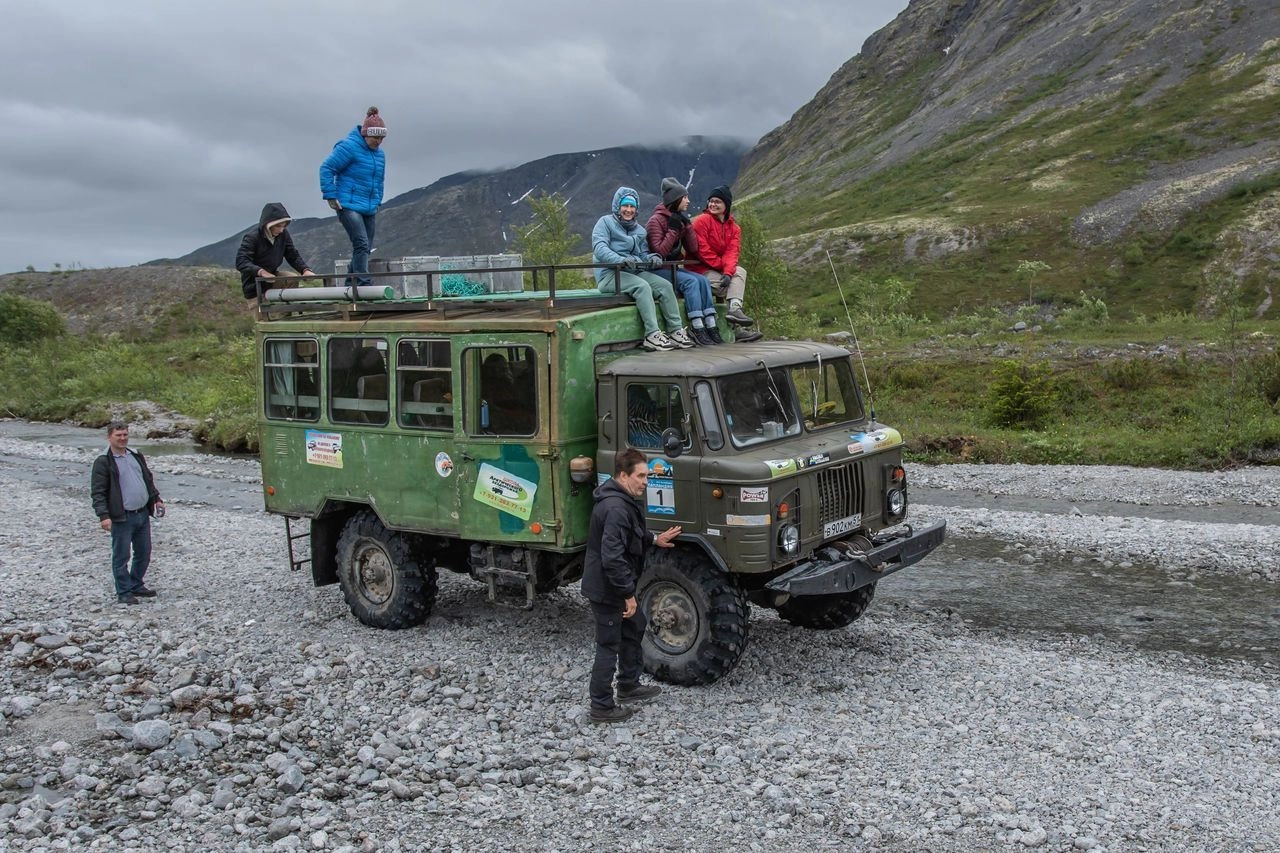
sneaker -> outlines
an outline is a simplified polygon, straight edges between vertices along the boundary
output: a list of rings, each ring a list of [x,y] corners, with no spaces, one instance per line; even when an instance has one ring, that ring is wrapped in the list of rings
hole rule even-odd
[[[662,693],[662,687],[655,685],[646,685],[638,684],[633,687],[627,688],[619,686],[617,690],[617,696],[620,701],[637,702],[644,702],[653,699]]]
[[[725,343],[725,341],[721,335],[717,326],[709,325],[705,330],[707,336],[713,344],[719,345]]]
[[[157,596],[157,592],[145,586],[141,586],[133,591],[133,596],[140,597],[152,598]]]
[[[757,330],[743,330],[735,332],[735,342],[742,343],[748,343],[760,340],[763,336],[761,332]]]
[[[131,593],[118,596],[118,603],[128,605],[137,605],[140,603],[137,597]]]
[[[687,331],[696,345],[701,347],[712,346],[713,342],[708,335],[704,328],[692,327]]]
[[[747,316],[739,306],[728,311],[725,316],[730,324],[742,326],[749,326],[754,324],[754,319]]]
[[[663,332],[659,330],[649,334],[645,337],[641,343],[641,348],[650,351],[666,351],[678,348],[678,346]]]
[[[695,343],[683,327],[669,333],[668,338],[678,347],[682,349],[695,347]]]
[[[607,723],[619,722],[624,721],[634,715],[635,709],[620,705],[616,705],[608,708],[603,708],[591,707],[589,714],[589,718],[592,722]]]

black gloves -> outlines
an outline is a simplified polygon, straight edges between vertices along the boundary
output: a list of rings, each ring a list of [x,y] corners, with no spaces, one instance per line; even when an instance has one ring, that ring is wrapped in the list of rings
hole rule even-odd
[[[672,231],[681,232],[690,222],[689,217],[682,212],[674,212],[669,218],[669,226]]]

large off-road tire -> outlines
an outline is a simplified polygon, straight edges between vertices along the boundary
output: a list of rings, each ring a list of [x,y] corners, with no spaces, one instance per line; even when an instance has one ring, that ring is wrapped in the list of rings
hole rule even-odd
[[[730,672],[744,653],[748,642],[749,608],[745,595],[700,552],[676,548],[652,551],[638,585],[637,599],[649,622],[643,641],[645,667],[656,679],[680,685],[710,684]]]
[[[830,630],[845,627],[858,619],[866,610],[874,597],[875,584],[870,584],[848,593],[819,596],[807,596],[793,597],[777,608],[778,615],[786,621],[799,627],[818,630]]]
[[[338,578],[346,601],[353,614],[367,626],[390,629],[402,629],[422,624],[430,614],[438,591],[434,566],[421,564],[408,537],[386,528],[373,511],[363,510],[354,514],[344,526],[337,545]]]

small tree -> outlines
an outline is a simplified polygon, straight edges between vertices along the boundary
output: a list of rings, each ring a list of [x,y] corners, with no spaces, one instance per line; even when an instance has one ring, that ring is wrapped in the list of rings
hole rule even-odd
[[[566,201],[559,193],[549,194],[544,192],[536,196],[531,196],[526,199],[533,212],[527,225],[515,227],[516,237],[514,243],[521,254],[524,265],[550,266],[569,262],[572,256],[572,248],[579,238],[570,230]]]
[[[1047,263],[1039,260],[1020,260],[1016,269],[1016,274],[1027,279],[1028,283],[1028,305],[1034,304],[1033,288],[1035,279],[1038,273],[1052,269]]]
[[[52,304],[8,293],[0,293],[0,343],[28,343],[43,339],[59,337],[65,332],[64,320]]]
[[[734,217],[742,231],[739,260],[749,274],[745,300],[746,308],[760,320],[760,326],[772,336],[799,337],[802,332],[803,320],[796,308],[794,294],[789,292],[789,267],[773,248],[759,219],[747,212],[735,211]]]

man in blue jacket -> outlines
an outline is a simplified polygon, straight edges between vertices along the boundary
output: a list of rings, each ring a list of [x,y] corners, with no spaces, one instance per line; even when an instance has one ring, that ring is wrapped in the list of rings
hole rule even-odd
[[[591,516],[582,583],[583,594],[591,602],[596,624],[596,653],[590,680],[590,720],[597,722],[614,722],[628,719],[635,711],[615,701],[613,681],[617,672],[617,700],[639,702],[650,700],[661,693],[661,687],[639,683],[643,662],[641,644],[647,622],[646,615],[638,608],[636,589],[648,545],[671,549],[682,528],[676,525],[656,535],[646,529],[640,501],[648,485],[648,464],[643,452],[629,448],[615,456],[615,475],[594,490],[595,505]]]
[[[380,147],[386,136],[387,130],[376,106],[369,108],[364,122],[335,144],[333,150],[319,168],[321,195],[337,214],[352,243],[352,252],[349,272],[357,278],[357,284],[366,285],[372,282],[367,276],[369,255],[372,250],[375,231],[375,218],[383,196],[385,168],[385,156]]]

